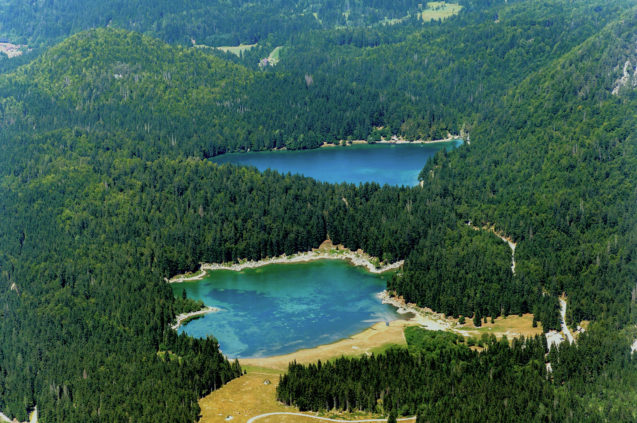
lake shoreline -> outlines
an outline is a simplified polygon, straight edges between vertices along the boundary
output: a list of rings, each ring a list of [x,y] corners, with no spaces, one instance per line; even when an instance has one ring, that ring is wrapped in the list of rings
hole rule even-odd
[[[460,135],[451,135],[444,139],[426,140],[419,139],[417,140],[406,140],[403,138],[394,136],[388,140],[382,139],[378,141],[370,142],[366,140],[354,140],[350,141],[342,140],[338,143],[332,143],[324,142],[318,148],[350,147],[356,145],[393,144],[397,145],[412,144],[433,144],[453,142],[459,140],[464,140]]]
[[[301,348],[295,352],[265,357],[238,357],[240,364],[280,370],[286,370],[290,362],[295,361],[302,364],[314,363],[318,360],[325,361],[343,355],[357,355],[368,354],[379,348],[389,345],[406,345],[403,331],[405,327],[415,326],[430,330],[441,331],[454,331],[454,321],[445,318],[442,313],[437,313],[430,309],[419,307],[415,304],[407,303],[400,297],[393,296],[389,291],[385,290],[375,295],[381,302],[397,308],[397,313],[401,315],[411,314],[405,318],[397,318],[387,321],[380,321],[350,336],[329,343],[307,348]],[[228,357],[232,360],[236,357]]]
[[[176,323],[170,326],[173,330],[177,330],[181,326],[196,318],[201,317],[207,314],[211,313],[215,313],[221,311],[221,309],[214,307],[207,306],[203,308],[194,312],[184,313],[177,315],[175,319]]]
[[[217,270],[242,271],[246,269],[254,269],[273,264],[280,264],[303,263],[321,260],[344,260],[356,267],[363,267],[369,272],[373,274],[379,274],[400,268],[404,264],[403,260],[377,267],[375,263],[378,259],[369,255],[361,250],[355,252],[340,245],[334,246],[329,240],[323,242],[318,248],[288,256],[284,254],[276,257],[263,259],[258,261],[249,261],[245,260],[238,263],[202,263],[199,270],[196,274],[182,274],[165,280],[169,283],[178,283],[195,281],[204,279],[208,272]]]

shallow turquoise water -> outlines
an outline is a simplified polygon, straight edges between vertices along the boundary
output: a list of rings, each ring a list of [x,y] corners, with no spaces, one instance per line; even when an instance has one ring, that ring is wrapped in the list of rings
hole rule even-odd
[[[213,158],[215,163],[231,163],[254,166],[260,170],[273,169],[283,173],[301,174],[324,182],[337,183],[343,182],[354,183],[374,182],[397,186],[414,186],[418,184],[418,175],[430,157],[442,148],[453,149],[462,144],[462,139],[445,143],[425,144],[389,144],[355,145],[347,147],[337,147],[295,151],[274,151],[224,154]]]
[[[206,305],[221,308],[220,312],[208,314],[181,327],[179,331],[197,337],[204,337],[212,333],[218,340],[222,351],[229,357],[260,357],[284,354],[333,342],[345,338],[363,330],[376,322],[394,320],[399,317],[394,307],[381,303],[375,295],[385,289],[387,276],[374,275],[340,260],[323,260],[308,263],[276,264],[239,272],[229,271],[211,271],[206,279],[172,285],[175,295],[181,295],[184,288],[189,298],[203,300]]]

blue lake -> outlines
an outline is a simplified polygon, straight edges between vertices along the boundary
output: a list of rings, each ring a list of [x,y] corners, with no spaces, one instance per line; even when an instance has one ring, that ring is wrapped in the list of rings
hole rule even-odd
[[[345,147],[336,147],[294,151],[274,151],[224,154],[211,159],[217,163],[230,163],[254,166],[260,170],[273,169],[283,173],[301,174],[324,182],[337,183],[346,182],[355,184],[369,182],[399,186],[414,186],[418,184],[418,175],[428,160],[438,151],[444,148],[450,150],[463,144],[462,139],[448,142],[429,144],[364,144]]]
[[[204,280],[170,285],[177,296],[185,289],[189,298],[202,300],[206,305],[221,308],[220,312],[208,314],[179,328],[179,333],[183,332],[196,337],[204,337],[211,334],[217,338],[223,353],[230,357],[261,357],[284,354],[337,341],[368,328],[375,322],[394,320],[401,317],[392,306],[381,303],[375,295],[385,289],[387,275],[374,275],[340,260],[322,260],[307,263],[275,264],[239,272],[222,270],[210,272]]]

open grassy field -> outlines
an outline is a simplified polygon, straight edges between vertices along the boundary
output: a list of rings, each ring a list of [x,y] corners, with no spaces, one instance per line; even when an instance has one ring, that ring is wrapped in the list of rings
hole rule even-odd
[[[235,56],[240,56],[240,54],[244,51],[250,50],[251,49],[257,45],[258,44],[242,44],[238,46],[224,46],[214,47],[222,51],[231,53],[237,55]]]
[[[251,417],[274,412],[285,412],[300,413],[299,408],[283,405],[276,400],[276,388],[282,371],[246,365],[244,369],[248,373],[232,381],[199,401],[202,416],[198,423],[220,423],[230,421],[234,423],[246,423]],[[372,414],[359,412],[352,413],[340,412],[313,413],[307,412],[308,417],[279,415],[266,417],[258,420],[259,423],[277,422],[292,423],[303,423],[317,421],[310,416],[318,416],[336,419],[355,420],[381,417]]]
[[[280,59],[280,53],[283,48],[282,46],[276,46],[270,53],[268,57],[268,59],[272,62],[270,63],[277,64]]]
[[[437,19],[441,19],[442,20],[454,15],[458,14],[462,8],[460,4],[441,2],[427,2],[427,8],[422,11],[419,16],[422,21],[429,21]]]
[[[424,9],[416,15],[424,22],[426,22],[438,19],[443,20],[459,13],[462,8],[461,5],[454,3],[447,3],[443,1],[439,1],[435,2],[428,2],[425,9]],[[409,15],[401,18],[395,18],[391,19],[387,18],[380,22],[383,25],[393,25],[401,23],[411,17]]]
[[[247,374],[230,382],[199,401],[202,417],[199,423],[215,423],[226,422],[227,417],[232,416],[232,422],[245,423],[249,418],[260,414],[278,411],[299,412],[297,408],[284,406],[276,401],[276,387],[279,381],[279,376],[282,372],[274,370],[251,367],[246,367]],[[266,381],[271,381],[268,385]]]

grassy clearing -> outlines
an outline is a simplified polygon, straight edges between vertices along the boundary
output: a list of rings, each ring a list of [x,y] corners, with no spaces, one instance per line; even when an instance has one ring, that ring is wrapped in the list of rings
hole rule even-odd
[[[417,14],[417,17],[424,22],[426,22],[438,19],[443,20],[459,13],[462,8],[461,5],[454,3],[447,3],[443,1],[438,1],[436,2],[428,2],[426,8]],[[393,25],[401,23],[410,18],[411,14],[402,18],[394,18],[392,19],[386,18],[379,23],[382,25]]]
[[[235,56],[240,56],[242,52],[249,50],[257,46],[256,42],[255,44],[242,44],[238,46],[226,46],[214,47],[217,49],[222,51],[231,53],[237,55]]]
[[[428,21],[439,19],[443,20],[459,13],[462,8],[460,4],[441,2],[427,2],[427,8],[420,13],[419,14],[419,18],[423,21],[427,22]]]
[[[250,418],[262,414],[274,412],[299,412],[298,408],[284,405],[276,400],[276,389],[281,371],[253,366],[242,366],[248,373],[230,382],[199,401],[202,416],[198,423],[217,423],[228,422],[227,418],[231,416],[232,423],[245,423]],[[360,412],[349,413],[329,411],[317,413],[304,413],[310,416],[317,416],[355,421],[360,419],[377,418],[382,418],[382,416]],[[286,416],[279,415],[259,419],[259,423],[275,422],[302,423],[318,421],[309,417],[297,416]]]
[[[217,423],[226,422],[228,417],[232,416],[232,423],[244,423],[251,417],[265,413],[281,411],[288,412],[298,412],[298,408],[285,406],[276,401],[276,387],[279,381],[279,373],[270,369],[258,369],[248,367],[248,373],[230,382],[199,401],[202,416],[199,423]]]
[[[499,338],[505,335],[509,338],[523,336],[528,337],[543,334],[541,323],[538,322],[538,326],[534,328],[532,324],[533,318],[533,314],[524,314],[523,316],[511,315],[504,317],[498,317],[492,324],[490,317],[487,323],[482,323],[482,327],[475,327],[471,318],[466,318],[466,323],[463,325],[458,325],[454,328],[458,333],[472,336],[478,338],[485,333],[492,334]]]
[[[280,59],[280,53],[283,48],[282,46],[276,46],[270,53],[268,57],[269,61],[273,64],[277,64]]]

